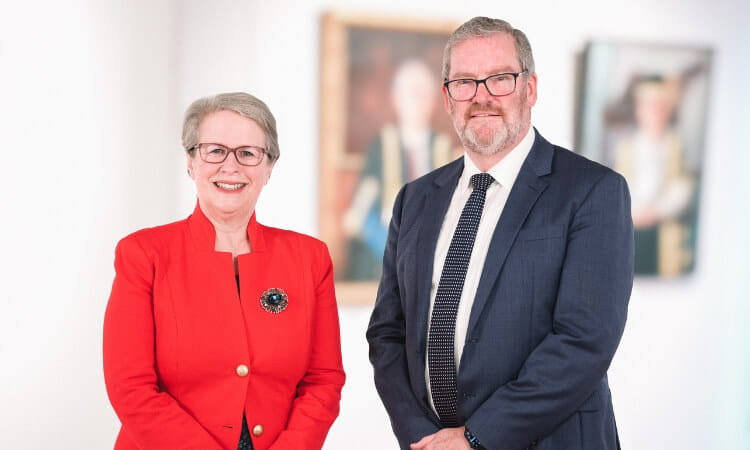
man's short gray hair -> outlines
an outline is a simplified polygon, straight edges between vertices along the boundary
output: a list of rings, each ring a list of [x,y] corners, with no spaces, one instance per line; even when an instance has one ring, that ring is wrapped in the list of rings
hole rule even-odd
[[[444,81],[448,81],[448,77],[450,72],[450,62],[451,52],[454,46],[466,40],[473,38],[491,36],[498,33],[509,33],[514,39],[516,51],[518,56],[522,71],[527,71],[526,76],[532,76],[535,72],[535,66],[531,46],[526,36],[521,30],[513,28],[509,23],[503,20],[484,17],[474,17],[463,24],[453,32],[449,38],[445,48],[443,56],[442,75]]]

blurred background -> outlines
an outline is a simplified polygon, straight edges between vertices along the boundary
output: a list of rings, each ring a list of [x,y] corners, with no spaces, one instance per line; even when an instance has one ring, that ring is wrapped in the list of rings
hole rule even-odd
[[[326,11],[349,11],[461,22],[478,14],[502,18],[526,32],[534,49],[539,79],[539,99],[531,121],[549,141],[571,148],[575,145],[580,57],[589,41],[600,39],[706,47],[713,50],[695,271],[672,280],[638,279],[635,283],[625,335],[610,370],[610,382],[624,449],[750,449],[749,333],[745,325],[748,308],[750,204],[750,128],[746,123],[750,115],[750,4],[745,0],[651,0],[504,2],[479,0],[464,2],[380,0],[376,11],[369,0],[182,1],[122,0],[13,1],[0,1],[0,210],[3,216],[0,242],[0,449],[111,449],[119,424],[106,398],[101,367],[101,323],[113,275],[114,246],[121,237],[137,229],[187,217],[196,202],[179,141],[182,112],[192,100],[208,94],[238,90],[248,91],[266,101],[278,119],[282,155],[256,209],[261,222],[318,236],[320,17]],[[396,449],[386,415],[374,391],[364,335],[371,305],[341,306],[344,359],[348,380],[343,392],[341,416],[331,430],[325,449]]]

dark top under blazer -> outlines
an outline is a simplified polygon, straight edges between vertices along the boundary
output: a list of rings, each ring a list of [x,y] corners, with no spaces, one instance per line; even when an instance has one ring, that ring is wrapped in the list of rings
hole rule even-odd
[[[489,450],[521,450],[536,442],[536,450],[580,449],[605,450],[618,448],[618,439],[606,373],[624,329],[633,276],[633,236],[629,194],[625,180],[612,170],[549,143],[536,132],[535,142],[518,175],[492,237],[471,313],[458,376],[458,416]],[[402,448],[439,429],[439,422],[429,405],[425,381],[425,345],[434,254],[439,231],[464,165],[461,158],[403,187],[396,200],[383,262],[383,273],[367,334],[376,386],[389,414],[394,431]]]

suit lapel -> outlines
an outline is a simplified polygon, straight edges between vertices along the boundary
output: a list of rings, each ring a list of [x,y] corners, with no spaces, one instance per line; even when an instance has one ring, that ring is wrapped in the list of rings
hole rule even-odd
[[[534,130],[536,134],[535,142],[520,171],[499,220],[492,237],[472,308],[468,327],[469,333],[476,324],[487,301],[493,286],[501,271],[510,249],[516,240],[518,233],[537,200],[542,193],[547,187],[548,183],[541,177],[551,172],[553,153],[553,146]]]

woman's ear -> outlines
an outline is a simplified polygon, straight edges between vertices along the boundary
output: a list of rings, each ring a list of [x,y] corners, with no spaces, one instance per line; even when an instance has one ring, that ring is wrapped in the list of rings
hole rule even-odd
[[[193,158],[191,158],[188,154],[187,157],[187,173],[190,178],[193,179]]]
[[[275,161],[269,168],[267,171],[266,175],[266,179],[264,185],[267,184],[271,177],[272,172],[275,165]]]

